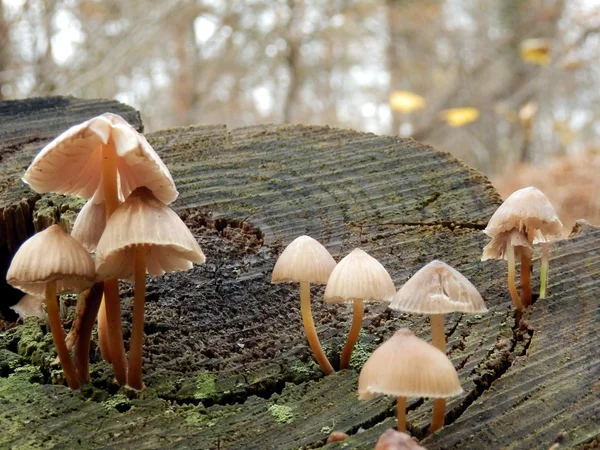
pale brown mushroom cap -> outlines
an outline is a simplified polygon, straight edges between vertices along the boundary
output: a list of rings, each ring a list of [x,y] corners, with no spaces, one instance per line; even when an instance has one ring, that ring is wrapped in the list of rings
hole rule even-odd
[[[34,159],[23,177],[23,181],[38,193],[52,192],[61,194],[78,195],[87,199],[91,198],[100,187],[101,177],[102,147],[110,142],[114,143],[118,161],[118,183],[120,187],[120,196],[126,198],[137,186],[147,186],[159,200],[168,205],[178,197],[174,182],[167,168],[146,140],[144,136],[140,134],[120,116],[110,113],[106,113],[70,128],[44,147]]]
[[[23,243],[13,258],[6,277],[9,284],[29,294],[36,296],[45,296],[45,283],[52,281],[57,281],[57,293],[66,292],[78,293],[90,287],[95,282],[95,269],[93,260],[85,248],[58,225],[54,225],[35,235]]]
[[[177,214],[155,197],[149,189],[140,186],[115,211],[108,222],[96,249],[96,268],[99,276],[103,279],[131,279],[134,273],[135,261],[135,247],[141,245],[147,246],[147,272],[153,276],[160,276],[167,272],[190,270],[194,263],[201,264],[205,262],[205,256],[193,235]]]
[[[378,302],[390,301],[395,293],[395,286],[389,274],[380,262],[357,247],[339,262],[330,275],[324,294],[324,300],[329,303],[340,303],[352,300],[360,300]]]
[[[313,238],[304,235],[298,237],[287,246],[281,254],[273,269],[271,282],[275,284],[286,282],[306,282],[316,284],[326,284],[329,277],[336,264],[336,262],[325,247]]]
[[[453,364],[443,352],[425,341],[417,337],[408,329],[400,329],[392,337],[376,349],[363,366],[359,377],[358,390],[359,398],[365,400],[372,398],[377,394],[382,394],[391,396],[445,398],[457,395],[463,391]]]
[[[90,252],[94,252],[105,228],[106,222],[106,208],[104,200],[97,202],[95,196],[88,200],[80,211],[73,225],[71,236],[79,242]]]
[[[518,259],[524,256],[532,257],[533,247],[528,241],[526,237],[523,233],[516,230],[511,231],[503,232],[492,239],[484,248],[481,260],[484,261],[490,259],[507,259],[507,248],[511,245],[514,249],[515,258]]]
[[[18,303],[10,307],[10,308],[18,314],[20,318],[35,317],[42,319],[46,318],[43,306],[45,300],[45,296],[35,296],[30,294],[26,294],[20,299]]]
[[[534,243],[555,241],[562,238],[563,226],[548,198],[538,189],[534,187],[526,187],[512,193],[500,206],[492,216],[484,232],[489,236],[493,238],[504,232],[512,230],[534,232]]]
[[[412,313],[425,314],[443,314],[452,312],[479,313],[487,312],[482,296],[469,280],[455,269],[441,261],[434,260],[423,267],[408,280],[395,295],[390,305],[391,309]]]

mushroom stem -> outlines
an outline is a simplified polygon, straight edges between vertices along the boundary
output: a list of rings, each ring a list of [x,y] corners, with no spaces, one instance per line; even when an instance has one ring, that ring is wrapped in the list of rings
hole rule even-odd
[[[146,262],[146,247],[142,245],[135,246],[135,284],[133,314],[129,359],[127,378],[127,384],[131,387],[138,390],[143,389],[142,368],[142,357],[144,326],[145,290]]]
[[[406,397],[402,396],[397,397],[397,402],[396,406],[397,410],[397,430],[401,432],[406,432]]]
[[[515,258],[514,247],[508,244],[507,248],[508,270],[508,276],[507,280],[510,294],[514,305],[517,311],[522,311],[523,307],[515,284]]]
[[[110,364],[112,361],[110,354],[110,348],[108,338],[108,329],[106,311],[106,303],[104,300],[104,296],[102,296],[100,305],[98,313],[98,337],[99,345],[103,359]]]
[[[549,243],[542,243],[542,252],[540,272],[540,289],[539,298],[542,299],[546,297],[548,274],[549,247]]]
[[[86,291],[84,300],[85,306],[78,335],[74,347],[74,362],[81,381],[86,384],[90,381],[89,366],[89,357],[91,338],[95,320],[100,306],[104,286],[103,282],[96,282],[90,289]]]
[[[99,323],[99,328],[100,340],[105,339],[102,335],[104,329],[108,335],[108,353],[115,372],[115,377],[120,385],[126,384],[126,374],[127,366],[122,334],[121,313],[117,280],[106,280],[104,287],[104,306],[106,314],[106,325]],[[108,220],[119,205],[117,178],[117,157],[114,144],[111,139],[102,149],[103,162],[102,165],[102,179],[104,190],[106,213],[106,220]],[[103,319],[101,314],[99,321]]]
[[[362,325],[364,306],[363,300],[359,299],[355,299],[353,302],[353,316],[351,328],[346,342],[341,355],[340,365],[340,369],[344,369],[348,368],[355,343],[357,342]]]
[[[521,280],[521,296],[523,308],[531,305],[532,301],[531,278],[531,262],[532,264],[531,255],[527,252],[523,252],[521,259],[521,270],[520,274]],[[529,243],[532,244],[533,240],[533,233],[526,231],[526,233]]]
[[[47,312],[54,343],[67,383],[71,389],[78,389],[80,384],[75,367],[65,343],[65,338],[59,312],[59,305],[57,295],[56,281],[50,281],[45,284],[45,291]]]
[[[315,327],[311,311],[310,288],[310,284],[307,282],[300,282],[301,315],[302,316],[303,324],[309,345],[313,353],[315,359],[325,374],[328,375],[334,372],[334,370],[330,363],[321,346]]]
[[[445,354],[446,352],[446,340],[444,328],[444,314],[431,314],[432,338],[432,344]],[[433,433],[439,429],[444,425],[446,402],[445,398],[436,398],[434,401],[432,421],[431,425],[429,429],[429,433]]]

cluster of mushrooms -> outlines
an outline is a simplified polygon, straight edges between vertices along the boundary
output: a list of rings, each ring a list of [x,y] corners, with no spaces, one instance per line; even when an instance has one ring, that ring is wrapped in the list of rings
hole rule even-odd
[[[397,429],[406,432],[406,397],[426,397],[434,399],[432,422],[428,432],[433,433],[444,425],[446,398],[458,395],[463,391],[456,370],[446,354],[446,344],[444,328],[444,314],[454,312],[477,314],[488,312],[482,296],[466,277],[442,261],[434,260],[420,269],[396,292],[393,281],[383,265],[361,249],[355,249],[337,263],[322,244],[308,236],[300,236],[285,248],[275,265],[272,275],[272,283],[300,282],[301,315],[307,339],[316,361],[327,376],[335,371],[320,345],[311,312],[310,283],[325,285],[324,301],[330,303],[353,302],[353,317],[348,337],[340,357],[340,369],[348,368],[353,349],[361,329],[364,302],[388,302],[391,309],[407,313],[430,315],[432,345],[417,337],[408,329],[401,329],[374,351],[361,370],[358,383],[359,399],[369,399],[378,394],[397,397]],[[548,273],[548,243],[562,237],[562,224],[548,199],[537,188],[529,187],[515,192],[498,208],[484,232],[493,239],[484,249],[482,259],[508,259],[508,282],[509,290],[518,318],[523,308],[531,304],[531,272],[533,244],[542,243],[539,298],[546,296]],[[521,257],[521,298],[515,286],[515,257]]]
[[[7,282],[30,295],[25,301],[31,303],[44,303],[59,360],[69,387],[76,389],[89,380],[89,348],[94,322],[98,317],[98,339],[103,359],[112,363],[117,383],[142,390],[142,355],[146,274],[160,276],[167,272],[187,270],[194,264],[204,264],[205,257],[196,240],[179,216],[167,206],[179,196],[174,182],[167,168],[145,138],[117,114],[106,113],[71,128],[44,147],[26,170],[23,180],[36,192],[77,195],[88,200],[77,217],[70,236],[58,225],[54,225],[28,239],[15,254],[7,274]],[[129,343],[129,358],[125,355],[118,284],[119,279],[135,282],[132,328]],[[78,324],[76,337],[66,341],[59,312],[58,293],[82,293],[78,301]],[[69,353],[74,345],[74,359]]]

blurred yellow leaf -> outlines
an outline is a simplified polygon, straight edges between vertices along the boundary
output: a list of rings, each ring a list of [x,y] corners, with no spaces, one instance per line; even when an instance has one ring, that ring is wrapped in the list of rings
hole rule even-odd
[[[465,107],[461,108],[454,108],[445,110],[441,113],[443,118],[447,121],[450,126],[455,127],[461,127],[468,124],[478,120],[480,113],[478,109],[473,107]]]
[[[531,39],[527,39],[521,42],[520,49],[520,56],[523,61],[534,64],[541,65],[547,65],[550,61],[550,43],[548,39],[542,38],[533,38]]]
[[[521,124],[525,128],[529,128],[532,124],[532,117],[537,113],[538,106],[536,102],[531,101],[526,104],[520,108],[519,113],[519,117]]]
[[[409,113],[415,111],[415,110],[424,108],[425,104],[425,99],[421,96],[417,94],[407,91],[394,91],[390,96],[389,101],[390,105],[393,110],[399,111],[405,113]]]

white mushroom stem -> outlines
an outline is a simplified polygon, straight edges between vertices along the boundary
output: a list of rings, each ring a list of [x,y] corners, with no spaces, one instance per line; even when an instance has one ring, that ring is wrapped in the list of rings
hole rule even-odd
[[[444,314],[431,314],[432,338],[432,344],[445,354],[446,352],[446,340],[444,328]],[[436,398],[434,401],[432,421],[429,431],[431,434],[439,429],[444,425],[446,402],[445,398]]]
[[[517,311],[521,311],[523,307],[515,284],[515,256],[514,247],[508,244],[507,249],[508,271],[508,278],[507,280],[509,289],[513,303]]]
[[[406,432],[406,397],[400,395],[397,399],[396,409],[397,407],[397,430],[401,432]]]
[[[142,368],[142,353],[143,347],[144,325],[145,294],[146,290],[145,281],[147,263],[146,260],[146,247],[142,245],[135,246],[135,284],[133,314],[128,368],[127,377],[127,384],[131,387],[139,390],[143,389]]]
[[[362,325],[363,314],[364,310],[364,303],[362,299],[355,299],[353,302],[353,316],[351,328],[346,342],[341,355],[340,364],[340,369],[344,369],[348,368],[355,343],[357,342]]]
[[[334,370],[322,349],[315,327],[311,311],[310,287],[310,283],[302,281],[300,285],[301,314],[305,331],[309,345],[313,353],[315,359],[325,374],[328,375],[334,372]]]
[[[71,389],[78,389],[80,385],[79,379],[73,362],[71,358],[65,342],[65,337],[60,317],[57,295],[56,281],[46,282],[45,288],[46,304],[47,312],[53,339],[64,374],[68,384]]]
[[[539,298],[544,299],[546,296],[548,275],[549,246],[549,243],[542,243],[542,254],[540,272],[540,289]]]
[[[123,341],[120,304],[117,280],[106,280],[104,287],[104,300],[105,316],[99,314],[99,340],[107,339],[101,335],[105,330],[108,335],[109,352],[109,357],[114,368],[115,376],[118,383],[122,385],[126,383],[127,375],[127,365]],[[114,144],[111,139],[107,145],[103,145],[102,181],[103,181],[106,211],[107,221],[119,205],[117,178],[117,157]],[[100,322],[106,318],[106,323]]]
[[[532,301],[531,278],[531,267],[532,261],[530,252],[522,252],[521,261],[521,270],[520,274],[521,278],[521,297],[523,308],[531,305]],[[529,244],[532,245],[533,239],[533,231],[527,231],[526,229],[525,233],[527,237]]]

